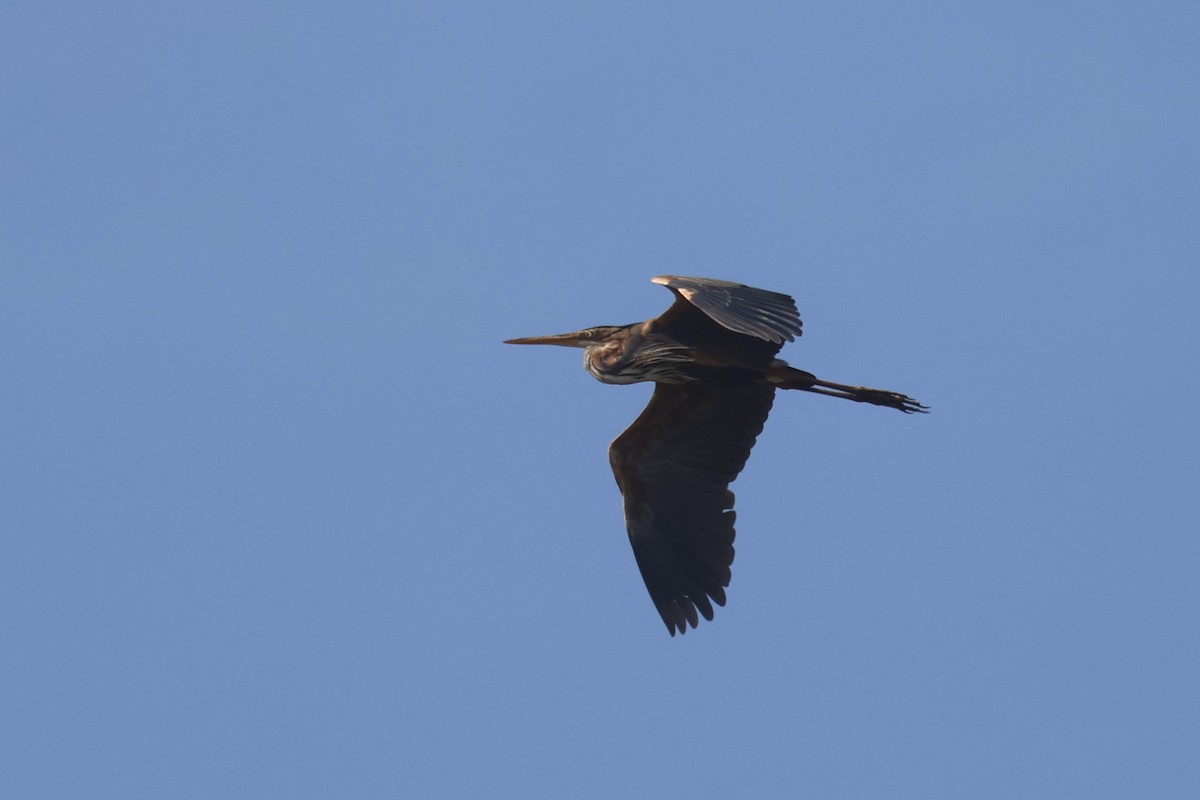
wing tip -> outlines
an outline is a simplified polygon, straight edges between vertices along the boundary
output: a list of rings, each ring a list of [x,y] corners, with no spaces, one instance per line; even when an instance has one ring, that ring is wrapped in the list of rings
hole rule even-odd
[[[715,592],[700,594],[698,601],[686,594],[658,607],[658,611],[671,636],[684,635],[691,629],[698,629],[701,619],[711,622],[715,618],[714,604],[719,607],[725,606],[726,598],[723,587],[717,587]]]

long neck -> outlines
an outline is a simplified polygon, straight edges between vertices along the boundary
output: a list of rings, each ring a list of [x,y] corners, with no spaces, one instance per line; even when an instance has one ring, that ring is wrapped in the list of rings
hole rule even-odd
[[[682,369],[692,361],[690,350],[661,335],[645,337],[638,323],[600,342],[585,349],[584,362],[585,368],[599,381],[611,384],[626,384],[649,381],[667,383],[686,383],[695,380]]]

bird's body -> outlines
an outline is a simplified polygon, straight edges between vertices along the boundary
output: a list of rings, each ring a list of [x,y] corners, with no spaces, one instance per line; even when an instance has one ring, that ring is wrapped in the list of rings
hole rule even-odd
[[[776,358],[784,343],[801,334],[801,321],[791,296],[715,279],[660,276],[652,281],[669,287],[676,297],[674,305],[658,318],[623,326],[603,326],[562,335],[508,340],[515,344],[552,344],[585,348],[584,367],[601,382],[616,384],[655,382],[655,393],[645,411],[610,447],[610,462],[624,499],[627,528],[636,559],[652,599],[672,635],[713,617],[712,604],[724,605],[733,557],[734,524],[733,494],[727,489],[742,469],[770,411],[777,388],[802,390],[919,413],[926,407],[899,393],[823,381]]]

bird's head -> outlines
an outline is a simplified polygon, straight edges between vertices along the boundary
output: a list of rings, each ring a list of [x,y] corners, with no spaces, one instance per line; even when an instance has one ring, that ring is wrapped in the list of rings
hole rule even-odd
[[[586,348],[606,343],[618,335],[628,330],[630,326],[600,326],[585,329],[575,332],[548,336],[528,337],[506,340],[505,343],[516,344],[552,345]]]

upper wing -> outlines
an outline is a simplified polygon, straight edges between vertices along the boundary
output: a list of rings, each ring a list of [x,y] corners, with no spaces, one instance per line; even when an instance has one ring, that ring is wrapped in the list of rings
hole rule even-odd
[[[727,488],[742,469],[771,409],[775,388],[768,384],[713,386],[657,384],[652,399],[638,419],[610,445],[610,462],[623,495],[628,532],[637,562],[653,602],[672,635],[698,625],[697,610],[707,620],[713,619],[712,601],[723,606],[734,556],[734,495]]]
[[[651,282],[667,286],[676,296],[676,303],[657,319],[663,326],[682,321],[698,310],[726,329],[780,345],[801,335],[801,321],[793,298],[787,295],[716,279],[673,276],[657,276]]]

